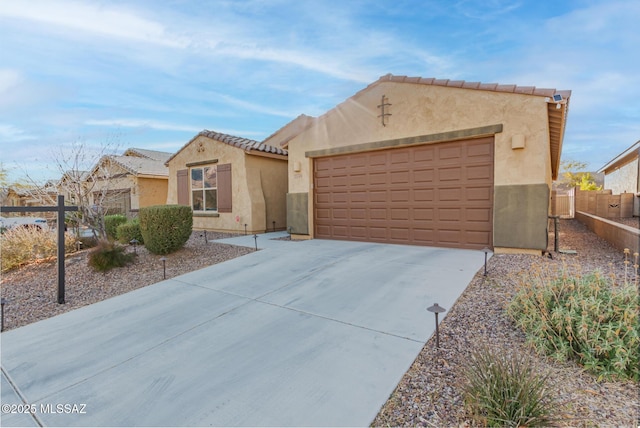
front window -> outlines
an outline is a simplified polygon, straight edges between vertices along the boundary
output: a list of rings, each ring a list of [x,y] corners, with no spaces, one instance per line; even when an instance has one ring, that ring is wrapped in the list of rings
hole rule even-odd
[[[217,189],[216,166],[203,166],[205,167],[191,168],[191,175],[192,207],[193,211],[217,211]]]

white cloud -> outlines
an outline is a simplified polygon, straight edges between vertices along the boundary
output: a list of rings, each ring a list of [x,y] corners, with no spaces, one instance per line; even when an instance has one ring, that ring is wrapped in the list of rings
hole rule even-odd
[[[31,0],[27,2],[19,1],[0,1],[0,17],[25,20],[62,27],[73,32],[77,31],[138,42],[143,42],[181,48],[189,44],[188,40],[173,34],[168,33],[162,24],[143,18],[132,11],[111,6],[102,6],[85,2],[66,0],[58,0],[54,2],[45,0]]]
[[[106,120],[89,120],[85,121],[85,125],[94,126],[99,126],[131,128],[148,128],[156,130],[173,131],[198,132],[202,130],[201,128],[186,125],[178,124],[155,120],[139,119],[108,119]]]
[[[0,141],[5,143],[10,142],[17,142],[36,139],[36,137],[31,135],[20,129],[12,125],[4,124],[0,124]]]
[[[21,84],[23,80],[22,75],[18,71],[11,69],[0,69],[0,95],[5,93]]]

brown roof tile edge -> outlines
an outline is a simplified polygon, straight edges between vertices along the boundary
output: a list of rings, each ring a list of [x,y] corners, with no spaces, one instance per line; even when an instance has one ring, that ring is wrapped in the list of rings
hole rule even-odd
[[[482,83],[480,82],[467,82],[463,80],[456,80],[429,78],[412,77],[388,74],[381,77],[376,81],[367,86],[367,88],[382,82],[388,82],[411,83],[427,85],[441,86],[467,89],[471,89],[520,94],[550,97],[556,94],[560,94],[565,98],[569,98],[571,94],[571,90],[559,90],[548,88],[537,88],[534,86],[520,86],[513,84]]]
[[[204,136],[246,150],[253,150],[286,156],[288,154],[286,150],[257,141],[241,137],[238,137],[213,131],[205,130],[198,134],[198,136]]]

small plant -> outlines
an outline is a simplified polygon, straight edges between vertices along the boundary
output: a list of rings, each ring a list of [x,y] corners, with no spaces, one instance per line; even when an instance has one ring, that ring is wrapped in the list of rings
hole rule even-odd
[[[640,380],[640,338],[638,320],[638,306],[639,302],[636,281],[631,282],[626,271],[624,283],[618,284],[614,275],[607,277],[596,271],[582,276],[576,268],[572,273],[565,265],[560,272],[538,268],[521,279],[516,295],[506,311],[527,336],[527,341],[540,352],[547,354],[561,361],[574,360],[600,379],[616,378]]]
[[[105,231],[108,239],[115,240],[117,237],[117,228],[118,226],[127,222],[126,216],[119,214],[114,214],[112,215],[108,215],[104,217],[105,227]]]
[[[141,232],[144,240],[145,246],[150,253],[162,255],[168,254],[181,248],[187,241],[191,235],[193,220],[192,211],[190,207],[181,205],[160,205],[141,208],[139,214]]]
[[[548,374],[540,374],[536,371],[532,360],[524,355],[510,353],[505,350],[491,350],[486,347],[473,351],[463,373],[466,380],[463,390],[465,406],[475,420],[482,425],[518,427],[527,426],[549,426],[553,420],[552,416],[556,404],[555,399],[547,387]]]
[[[140,223],[138,218],[132,220],[118,226],[116,230],[117,241],[123,244],[128,244],[134,239],[138,240],[138,244],[143,244],[144,240],[140,228]]]
[[[126,253],[125,248],[111,241],[101,240],[96,247],[91,250],[89,254],[88,264],[95,270],[101,272],[105,272],[113,268],[126,266],[134,261],[135,257],[135,253]]]

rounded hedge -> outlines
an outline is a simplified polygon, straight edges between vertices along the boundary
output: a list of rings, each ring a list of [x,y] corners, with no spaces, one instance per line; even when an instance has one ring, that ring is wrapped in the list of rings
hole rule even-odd
[[[105,231],[108,239],[115,240],[117,237],[117,228],[118,226],[127,222],[127,217],[121,214],[115,214],[113,215],[107,215],[104,217],[105,227]]]
[[[179,205],[159,205],[141,208],[139,212],[140,228],[145,246],[150,253],[161,255],[168,254],[181,248],[187,241],[191,235],[193,222],[192,210],[189,206]]]
[[[140,223],[138,217],[132,220],[118,226],[116,230],[117,241],[123,244],[128,244],[134,239],[136,239],[140,245],[144,244],[144,240],[140,228]]]

